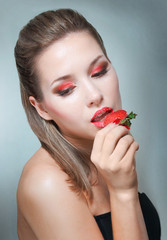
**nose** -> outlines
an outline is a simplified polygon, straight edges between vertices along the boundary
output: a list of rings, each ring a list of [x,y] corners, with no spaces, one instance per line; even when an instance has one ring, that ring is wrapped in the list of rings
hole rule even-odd
[[[95,106],[99,106],[101,103],[103,99],[103,95],[100,90],[101,89],[99,89],[95,86],[93,84],[89,83],[88,85],[87,83],[86,90],[87,88],[86,95],[86,103],[88,107]]]

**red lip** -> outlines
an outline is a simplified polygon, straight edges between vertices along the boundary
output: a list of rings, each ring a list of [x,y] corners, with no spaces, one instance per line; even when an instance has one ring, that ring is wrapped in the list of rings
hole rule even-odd
[[[112,108],[108,107],[103,107],[103,108],[95,112],[94,116],[92,117],[91,121],[95,126],[100,127],[102,128],[103,126],[103,121],[105,117],[107,114],[112,112],[113,110]]]

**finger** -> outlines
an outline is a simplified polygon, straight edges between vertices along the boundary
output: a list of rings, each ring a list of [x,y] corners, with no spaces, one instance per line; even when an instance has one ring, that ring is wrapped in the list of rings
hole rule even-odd
[[[134,167],[135,165],[135,154],[138,149],[139,149],[139,145],[135,140],[130,146],[127,152],[122,161],[124,163],[125,161],[128,167],[129,165],[129,167],[133,165]]]
[[[103,147],[104,140],[106,136],[110,130],[116,127],[116,125],[112,123],[110,124],[109,124],[104,128],[98,131],[95,137],[93,145],[92,152],[101,152],[101,151]]]
[[[108,133],[105,138],[104,140],[103,147],[103,151],[105,157],[106,155],[106,157],[112,154],[117,145],[117,144],[120,139],[121,138],[128,133],[128,129],[122,126],[117,126],[117,127],[108,132]]]
[[[123,136],[118,142],[113,153],[113,159],[117,159],[118,161],[122,160],[124,156],[125,156],[131,145],[134,141],[134,139],[131,135],[127,134],[128,135]]]

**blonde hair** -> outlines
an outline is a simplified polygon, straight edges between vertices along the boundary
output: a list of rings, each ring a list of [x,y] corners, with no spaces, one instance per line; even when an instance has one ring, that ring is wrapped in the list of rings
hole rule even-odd
[[[86,31],[91,34],[100,46],[106,56],[107,56],[103,42],[100,36],[96,30],[82,15],[75,11],[70,9],[59,9],[57,10],[44,12],[38,15],[27,24],[20,32],[18,40],[15,47],[15,56],[17,69],[19,74],[22,103],[26,113],[28,121],[33,131],[40,141],[43,148],[46,149],[55,160],[61,168],[69,177],[68,181],[72,184],[71,186],[74,190],[80,193],[85,191],[91,199],[92,197],[92,191],[91,172],[93,164],[88,159],[87,154],[78,149],[71,144],[62,136],[56,123],[52,121],[47,121],[40,117],[35,108],[30,103],[29,96],[33,96],[37,101],[41,102],[43,97],[35,67],[35,59],[43,50],[55,41],[60,39],[73,32]]]

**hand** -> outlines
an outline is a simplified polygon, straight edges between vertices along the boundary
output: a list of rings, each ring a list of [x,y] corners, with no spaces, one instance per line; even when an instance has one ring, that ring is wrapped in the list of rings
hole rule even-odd
[[[128,129],[122,126],[116,125],[111,123],[103,129],[99,130],[95,137],[95,138],[91,155],[91,159],[103,177],[108,187],[110,193],[114,193],[121,194],[135,192],[131,190],[134,190],[137,192],[137,176],[135,162],[135,154],[139,147],[138,143],[134,139],[130,134]]]

